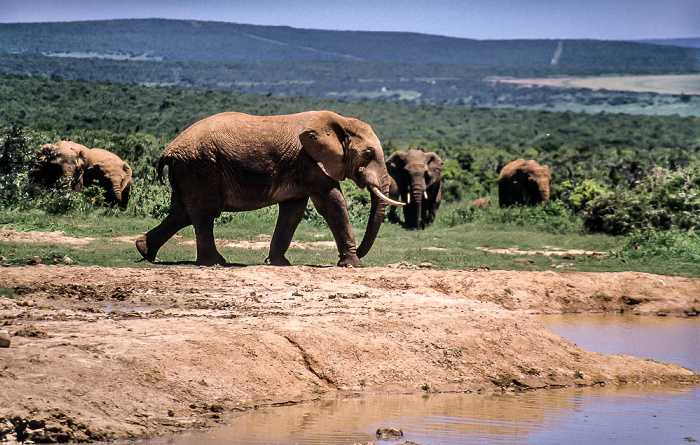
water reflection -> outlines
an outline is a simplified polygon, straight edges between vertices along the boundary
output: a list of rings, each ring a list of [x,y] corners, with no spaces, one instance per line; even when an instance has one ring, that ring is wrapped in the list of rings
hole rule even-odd
[[[264,409],[234,418],[230,427],[154,440],[151,444],[187,445],[204,443],[213,444],[293,444],[402,443],[409,439],[419,443],[442,444],[482,443],[497,444],[682,443],[700,439],[700,388],[608,388],[563,389],[520,393],[505,393],[474,395],[452,394],[436,394],[428,396],[374,396],[351,399],[332,399],[290,407]],[[669,318],[567,315],[541,317],[542,324],[587,349],[607,353],[622,353],[677,363],[698,371],[700,367],[700,323],[696,320]],[[378,441],[374,433],[378,427],[402,428],[405,435],[399,441]]]

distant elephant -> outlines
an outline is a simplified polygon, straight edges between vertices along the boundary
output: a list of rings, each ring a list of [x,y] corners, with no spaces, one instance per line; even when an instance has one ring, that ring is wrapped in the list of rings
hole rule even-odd
[[[489,204],[490,204],[488,200],[484,198],[478,198],[480,199],[476,199],[471,203],[470,208],[480,209],[484,209],[488,208]]]
[[[519,159],[508,164],[501,170],[498,181],[499,185],[499,203],[500,207],[505,207],[517,204],[533,205],[539,203],[548,201],[550,193],[550,184],[551,176],[549,167],[545,165],[543,166],[532,160]]]
[[[442,182],[441,178],[442,160],[436,153],[430,152],[426,153],[419,150],[409,150],[405,152],[398,151],[393,153],[386,162],[388,172],[393,180],[390,191],[390,197],[397,200],[404,199],[407,205],[403,208],[405,227],[411,229],[423,229],[434,221],[438,209],[441,203],[442,193]]]
[[[310,111],[291,115],[255,116],[234,112],[221,113],[195,123],[176,138],[161,155],[157,169],[160,181],[166,164],[172,191],[170,212],[163,222],[135,241],[137,249],[146,260],[153,262],[160,247],[183,227],[194,225],[197,249],[197,265],[226,264],[225,260],[216,249],[213,231],[214,219],[224,211],[248,211],[279,203],[279,215],[265,264],[290,265],[285,255],[310,198],[318,211],[326,220],[335,239],[339,254],[338,266],[362,267],[360,259],[368,253],[379,231],[387,203],[402,205],[387,198],[390,180],[385,165],[380,141],[367,123],[328,111]],[[340,181],[350,178],[360,187],[372,191],[369,221],[361,245],[356,247],[345,201],[340,188]]]
[[[48,187],[52,187],[63,181],[72,189],[79,192],[85,187],[96,185],[105,190],[105,201],[111,204],[117,204],[122,210],[126,208],[131,192],[132,172],[130,166],[116,155],[106,150],[97,148],[91,149],[71,141],[59,141],[54,144],[46,144],[39,150],[31,168],[29,175],[30,180]]]

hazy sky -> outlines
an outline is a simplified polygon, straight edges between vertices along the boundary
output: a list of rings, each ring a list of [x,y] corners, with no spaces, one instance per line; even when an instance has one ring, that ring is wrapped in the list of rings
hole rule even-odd
[[[162,18],[203,20],[265,25],[283,25],[301,28],[343,30],[406,31],[478,39],[566,38],[585,38],[615,40],[630,40],[656,38],[700,37],[700,0],[388,0],[356,0],[334,1],[306,0],[20,0],[0,0],[0,22],[30,22],[95,20],[121,18]]]

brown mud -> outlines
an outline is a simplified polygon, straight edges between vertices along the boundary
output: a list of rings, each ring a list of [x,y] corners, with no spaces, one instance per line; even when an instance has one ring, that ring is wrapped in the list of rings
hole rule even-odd
[[[357,269],[255,266],[240,268],[199,268],[191,267],[115,268],[56,265],[0,267],[0,330],[10,334],[10,348],[0,348],[0,441],[32,440],[38,442],[114,440],[158,435],[221,423],[235,413],[260,406],[283,405],[322,398],[377,393],[512,391],[580,385],[698,384],[700,375],[680,366],[627,356],[589,352],[545,329],[532,315],[538,313],[624,312],[650,316],[696,316],[700,310],[700,280],[638,273],[575,273],[472,270],[450,271],[415,268],[408,266]]]

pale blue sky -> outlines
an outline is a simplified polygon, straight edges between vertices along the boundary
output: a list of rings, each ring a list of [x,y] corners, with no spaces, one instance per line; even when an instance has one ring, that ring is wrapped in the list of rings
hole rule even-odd
[[[612,40],[629,40],[661,38],[700,37],[700,0],[389,0],[348,0],[342,1],[296,0],[0,0],[0,23],[93,20],[120,18],[163,18],[204,20],[266,25],[283,25],[302,28],[342,30],[391,31],[405,31],[478,39],[582,38]]]

